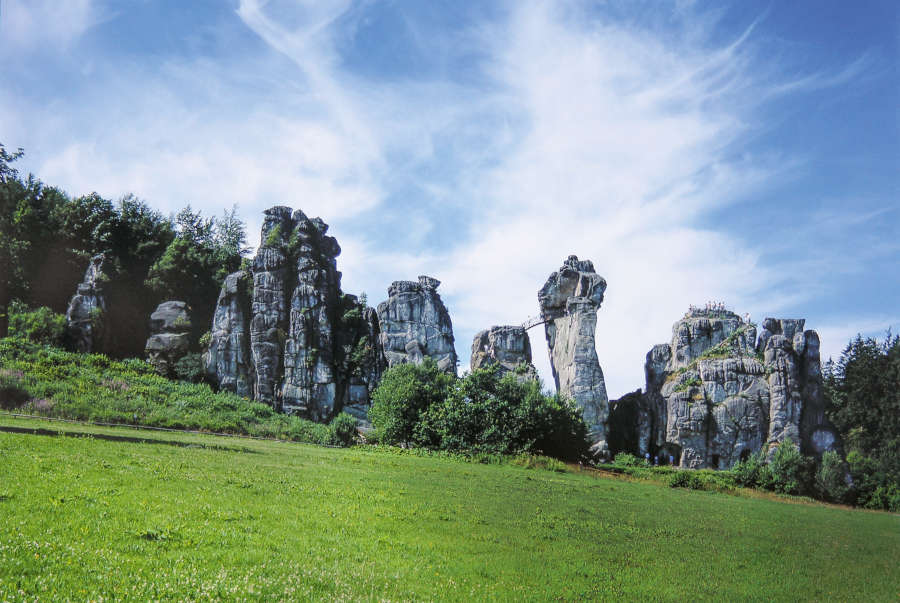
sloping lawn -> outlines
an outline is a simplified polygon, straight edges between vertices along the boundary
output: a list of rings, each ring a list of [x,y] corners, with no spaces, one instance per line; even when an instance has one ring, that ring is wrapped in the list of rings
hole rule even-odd
[[[390,599],[467,599],[814,600],[897,600],[900,589],[900,517],[889,514],[748,498],[504,465],[484,465],[369,448],[333,449],[301,444],[64,425],[0,416],[0,429],[44,429],[43,434],[0,432],[0,600],[35,599],[163,598]],[[48,435],[61,430],[97,437]]]

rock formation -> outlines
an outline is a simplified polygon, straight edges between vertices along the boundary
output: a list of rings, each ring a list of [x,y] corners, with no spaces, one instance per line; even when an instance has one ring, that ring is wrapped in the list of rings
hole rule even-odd
[[[230,391],[242,396],[251,397],[253,392],[252,364],[249,346],[249,319],[250,315],[249,292],[251,285],[249,273],[239,271],[228,275],[220,292],[214,314],[209,347],[205,355],[206,373],[221,390]]]
[[[551,366],[557,390],[562,395],[569,397],[581,408],[597,453],[602,455],[606,450],[606,424],[608,416],[608,399],[604,378],[595,349],[596,311],[602,303],[607,282],[595,272],[592,262],[579,260],[575,255],[568,257],[561,268],[552,274],[537,294],[549,349]]]
[[[648,452],[666,459],[671,455],[679,466],[690,468],[729,468],[752,453],[765,449],[771,451],[787,437],[806,454],[819,454],[836,445],[835,430],[825,421],[817,333],[803,330],[804,320],[766,319],[758,338],[755,325],[726,310],[692,310],[674,325],[671,343],[656,346],[648,353],[645,366],[646,390],[637,405],[640,416],[636,429],[640,455]],[[617,421],[616,426],[621,429],[629,428]]]
[[[87,353],[102,351],[102,325],[106,308],[106,301],[103,290],[103,284],[107,278],[104,268],[106,258],[102,253],[93,257],[86,271],[82,282],[78,285],[76,294],[71,298],[66,314],[66,335],[71,348],[78,352]]]
[[[470,363],[471,370],[494,366],[501,376],[511,372],[523,379],[537,379],[537,372],[532,363],[532,355],[529,337],[525,328],[521,326],[494,326],[487,330],[480,331],[475,337],[473,342]]]
[[[145,344],[145,352],[148,361],[154,368],[158,374],[171,378],[175,377],[175,364],[189,352],[191,324],[187,303],[180,301],[167,301],[160,304],[151,315],[149,324],[151,335]]]
[[[455,374],[457,361],[451,319],[437,291],[440,281],[429,276],[419,276],[418,282],[406,281],[394,281],[388,289],[388,299],[378,305],[377,313],[380,330],[380,343],[389,367],[405,363],[421,363],[425,357],[432,357],[443,371]]]
[[[380,377],[384,365],[377,347],[378,327],[373,310],[360,304],[356,298],[342,294],[335,258],[341,253],[337,241],[326,234],[328,227],[320,218],[310,219],[302,212],[279,206],[266,210],[262,231],[262,243],[251,263],[249,274],[240,272],[229,275],[220,294],[214,317],[206,363],[208,375],[221,387],[271,405],[279,410],[317,420],[327,420],[345,408],[349,410],[367,408],[370,394]]]

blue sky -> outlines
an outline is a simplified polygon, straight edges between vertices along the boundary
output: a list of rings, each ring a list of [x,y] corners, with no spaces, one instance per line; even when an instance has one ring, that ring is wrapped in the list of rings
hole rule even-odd
[[[344,249],[339,261],[347,292],[367,291],[371,304],[383,300],[390,281],[433,274],[451,313],[463,367],[475,332],[494,324],[514,324],[537,312],[536,291],[569,253],[590,259],[608,282],[606,301],[598,314],[597,349],[613,398],[642,386],[644,353],[654,344],[669,340],[672,325],[690,305],[717,299],[753,316],[804,317],[822,336],[824,356],[837,355],[851,335],[900,331],[900,78],[900,16],[897,2],[694,2],[584,1],[534,2],[199,0],[0,0],[0,142],[27,150],[22,167],[77,196],[93,191],[114,199],[130,191],[167,213],[188,204],[214,215],[236,203],[256,245],[262,209],[281,203],[324,218]],[[538,369],[550,381],[543,334],[530,332]]]

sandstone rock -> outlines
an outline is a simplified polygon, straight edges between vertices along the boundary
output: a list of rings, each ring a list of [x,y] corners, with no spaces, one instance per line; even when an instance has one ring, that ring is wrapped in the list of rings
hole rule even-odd
[[[606,286],[605,280],[595,272],[593,265],[590,261],[581,261],[574,255],[568,258],[560,269],[552,274],[538,293],[541,315],[545,321],[545,332],[550,353],[551,366],[558,393],[572,399],[581,409],[594,443],[594,452],[604,455],[607,449],[606,438],[606,423],[608,416],[608,399],[604,378],[595,349],[596,312],[602,302]]]
[[[98,352],[102,351],[103,321],[106,310],[106,301],[103,291],[103,284],[107,277],[104,271],[104,266],[106,259],[104,255],[100,254],[93,257],[86,271],[82,282],[78,285],[76,294],[71,298],[66,314],[66,334],[72,348],[76,351],[84,353]]]
[[[774,451],[774,447],[788,438],[813,453],[835,445],[834,431],[825,419],[817,333],[803,330],[803,319],[766,319],[757,340],[755,326],[726,311],[693,310],[674,325],[671,344],[654,347],[647,356],[645,400],[650,414],[651,437],[647,452],[666,458],[671,454],[680,466],[688,468],[728,468],[758,450]],[[638,429],[645,430],[643,422]]]
[[[314,420],[326,420],[334,414],[339,382],[335,374],[335,322],[340,293],[340,274],[337,270],[335,257],[341,252],[336,240],[326,235],[327,227],[320,219],[310,220],[298,210],[294,215],[293,243],[296,260],[296,277],[290,307],[290,321],[284,349],[284,364],[283,407],[286,412],[300,414]]]
[[[489,329],[481,331],[475,336],[472,346],[470,365],[471,370],[495,366],[500,376],[513,372],[523,380],[537,380],[537,372],[532,363],[532,355],[529,337],[525,328],[520,326],[494,326]]]
[[[364,417],[373,389],[385,368],[378,346],[378,327],[374,311],[340,290],[341,273],[337,269],[335,260],[341,249],[335,239],[327,235],[328,226],[319,218],[309,218],[301,211],[278,205],[266,210],[262,230],[262,243],[251,263],[252,284],[243,289],[244,273],[235,273],[226,279],[214,317],[209,351],[206,356],[207,372],[219,386],[253,398],[285,412],[324,422],[346,408]]]
[[[432,277],[420,276],[418,282],[406,281],[395,281],[388,289],[388,299],[378,305],[377,312],[380,330],[379,339],[388,367],[406,363],[420,363],[427,357],[433,358],[442,370],[455,374],[457,361],[451,319],[437,291],[440,282]]]
[[[253,287],[251,297],[250,348],[254,372],[254,399],[281,409],[281,402],[278,390],[284,373],[283,350],[289,323],[288,309],[290,293],[288,279],[290,262],[287,251],[293,226],[290,207],[277,206],[266,210],[261,235],[262,244],[252,262]]]
[[[175,377],[175,364],[189,352],[191,323],[187,303],[180,301],[167,301],[160,304],[152,314],[149,321],[151,334],[145,345],[145,352],[148,361],[154,368],[158,374],[171,378]]]
[[[249,290],[251,277],[246,273],[238,271],[227,276],[219,296],[214,314],[209,347],[204,356],[207,375],[221,390],[230,391],[242,396],[251,397],[253,392],[253,371],[249,342],[249,327],[250,305]]]

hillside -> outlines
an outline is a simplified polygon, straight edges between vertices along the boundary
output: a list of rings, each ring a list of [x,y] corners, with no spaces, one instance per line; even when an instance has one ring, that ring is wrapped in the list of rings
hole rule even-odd
[[[900,519],[896,515],[683,490],[572,473],[467,463],[455,460],[367,448],[335,449],[299,444],[68,425],[0,416],[0,600],[123,597],[190,599],[243,596],[306,599],[573,599],[618,597],[630,599],[893,600],[900,589]],[[80,438],[10,432],[10,430],[64,431],[95,436]]]

